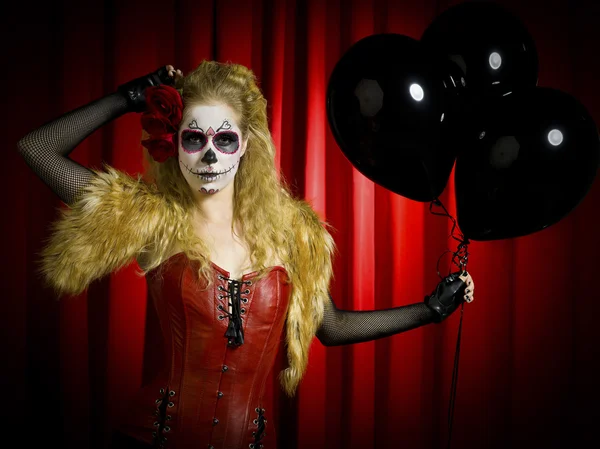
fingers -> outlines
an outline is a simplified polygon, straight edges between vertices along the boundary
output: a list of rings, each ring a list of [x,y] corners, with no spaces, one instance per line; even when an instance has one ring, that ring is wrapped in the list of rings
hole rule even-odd
[[[464,300],[469,303],[471,303],[474,299],[474,283],[470,274],[466,272],[466,275],[460,276],[460,278],[466,285]]]
[[[170,64],[164,67],[167,69],[167,72],[171,77],[176,75],[183,76],[183,72],[181,70],[177,69]]]
[[[168,65],[164,68],[166,68],[169,77],[177,79],[178,78],[183,77],[183,74],[181,70],[173,68],[175,67],[171,65]]]

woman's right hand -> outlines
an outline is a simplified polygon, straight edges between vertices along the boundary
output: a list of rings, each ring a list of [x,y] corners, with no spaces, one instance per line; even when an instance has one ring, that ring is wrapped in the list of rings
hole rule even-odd
[[[146,88],[152,86],[157,86],[163,84],[170,85],[174,85],[176,80],[184,76],[180,70],[176,70],[173,65],[166,65],[147,75],[133,80],[120,86],[117,90],[126,98],[129,105],[129,110],[135,112],[144,112],[146,108],[145,93]]]
[[[174,81],[177,81],[178,79],[183,77],[183,74],[181,70],[177,69],[176,69],[171,65],[169,65],[165,66],[169,77],[174,79]]]

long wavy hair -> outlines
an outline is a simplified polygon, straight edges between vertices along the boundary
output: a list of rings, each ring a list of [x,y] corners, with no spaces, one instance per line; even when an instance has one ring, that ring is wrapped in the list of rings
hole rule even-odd
[[[267,103],[258,86],[253,72],[242,65],[203,61],[195,70],[177,81],[176,87],[181,93],[184,106],[184,119],[191,108],[198,105],[223,103],[234,109],[243,138],[247,138],[247,149],[241,160],[234,182],[234,222],[240,226],[242,238],[249,250],[251,262],[261,278],[267,274],[270,262],[276,256],[287,270],[292,286],[286,325],[286,335],[289,367],[282,372],[280,378],[284,390],[292,396],[306,368],[310,344],[322,320],[331,274],[331,256],[334,250],[333,239],[308,204],[293,198],[288,188],[280,178],[274,163],[275,149],[268,126],[266,107]],[[177,158],[169,158],[165,163],[157,163],[146,153],[146,180],[155,184],[167,202],[174,206],[164,220],[172,220],[169,228],[177,230],[167,238],[164,234],[145,250],[143,271],[147,272],[157,267],[173,253],[175,247],[184,252],[188,258],[199,262],[199,275],[210,285],[213,276],[208,244],[195,234],[193,224],[194,212],[198,212],[192,191],[181,171]]]

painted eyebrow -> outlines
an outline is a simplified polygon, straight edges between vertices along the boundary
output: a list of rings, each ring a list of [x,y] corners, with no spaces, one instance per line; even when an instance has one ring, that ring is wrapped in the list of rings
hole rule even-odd
[[[205,131],[201,128],[198,125],[196,119],[192,119],[192,121],[188,124],[188,128],[201,131],[201,132],[205,133]]]
[[[225,119],[222,124],[216,131],[216,133],[217,133],[222,130],[229,130],[231,129],[231,125],[227,119]]]

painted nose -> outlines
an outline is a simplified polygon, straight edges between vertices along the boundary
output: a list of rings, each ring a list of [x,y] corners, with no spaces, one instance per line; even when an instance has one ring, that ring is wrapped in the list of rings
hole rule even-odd
[[[203,162],[206,164],[213,164],[217,162],[216,154],[215,153],[210,147],[201,160]]]

